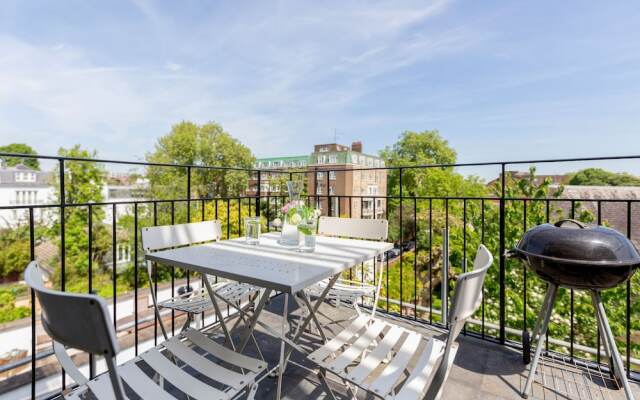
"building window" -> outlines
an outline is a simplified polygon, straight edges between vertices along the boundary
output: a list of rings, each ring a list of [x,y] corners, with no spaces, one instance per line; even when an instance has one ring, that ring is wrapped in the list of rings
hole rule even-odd
[[[317,172],[317,179],[323,179],[324,177],[324,172]]]
[[[318,195],[322,195],[323,192],[322,187],[323,186],[318,185],[316,189],[316,194]]]
[[[280,167],[281,165],[281,161],[273,161],[272,164],[273,167]]]
[[[116,257],[116,263],[118,264],[130,262],[132,258],[131,257],[131,246],[124,244],[120,244],[117,246]]]
[[[360,156],[359,159],[359,164],[364,166],[365,164],[366,166],[366,157],[364,156]]]
[[[374,185],[369,185],[368,188],[367,193],[370,195],[377,195],[378,193],[378,187]]]
[[[262,183],[261,186],[261,192],[269,192],[270,187],[269,183]]]
[[[380,210],[382,207],[382,199],[376,199],[376,205],[378,210]]]
[[[336,171],[329,171],[329,179],[332,180],[336,180]]]
[[[337,163],[337,155],[333,154],[331,155],[329,155],[329,163],[333,164]]]
[[[325,146],[326,147],[321,147],[319,150],[319,152],[328,152],[329,150],[329,148]]]
[[[371,158],[367,158],[367,165],[368,167],[372,167],[373,165],[373,159]]]
[[[16,173],[15,174],[15,181],[18,182],[35,182],[36,180],[36,175],[35,173],[23,172],[18,172]]]
[[[36,204],[37,202],[37,191],[33,190],[20,190],[15,192],[15,204],[19,205],[23,205]]]
[[[380,167],[380,160],[376,159],[374,163],[375,167]]]
[[[334,195],[334,188],[333,186],[329,186],[329,195]]]

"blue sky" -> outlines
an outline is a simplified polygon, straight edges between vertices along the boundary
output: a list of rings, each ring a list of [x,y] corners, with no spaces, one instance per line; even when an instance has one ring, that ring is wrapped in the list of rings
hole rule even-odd
[[[549,1],[512,2],[508,1],[324,2],[102,1],[2,1],[0,8],[0,142],[26,142],[45,154],[54,154],[58,147],[78,143],[97,150],[102,158],[139,159],[179,120],[216,121],[260,156],[308,153],[314,143],[331,141],[336,128],[339,142],[363,141],[367,151],[374,152],[394,142],[403,130],[438,129],[458,151],[460,162],[578,156],[640,154],[640,2]]]

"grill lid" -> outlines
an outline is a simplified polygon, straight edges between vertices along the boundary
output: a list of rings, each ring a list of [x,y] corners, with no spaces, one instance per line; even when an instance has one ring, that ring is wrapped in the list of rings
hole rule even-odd
[[[570,219],[565,219],[552,224],[545,224],[539,225],[527,231],[517,245],[514,251],[525,256],[539,257],[555,261],[588,265],[631,265],[640,263],[640,255],[630,240],[616,230],[596,225],[591,225]]]

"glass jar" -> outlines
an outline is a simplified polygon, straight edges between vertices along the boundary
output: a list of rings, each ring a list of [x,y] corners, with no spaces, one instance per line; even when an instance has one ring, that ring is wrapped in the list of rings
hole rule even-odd
[[[302,236],[302,238],[298,250],[301,252],[314,252],[316,245],[316,240],[317,224],[315,220],[310,221],[305,221],[298,224],[298,230]]]
[[[285,246],[298,246],[300,241],[300,234],[298,230],[298,226],[292,223],[287,215],[285,215],[284,220],[281,231],[281,237],[279,243]]]
[[[261,224],[260,217],[246,217],[244,220],[245,235],[245,239],[246,243],[251,245],[255,245],[259,244],[259,240],[261,228]]]

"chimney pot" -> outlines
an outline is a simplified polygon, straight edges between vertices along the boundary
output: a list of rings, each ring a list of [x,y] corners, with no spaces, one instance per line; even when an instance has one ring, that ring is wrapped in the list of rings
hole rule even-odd
[[[362,152],[362,142],[360,141],[354,141],[351,146],[351,150],[357,152]]]

